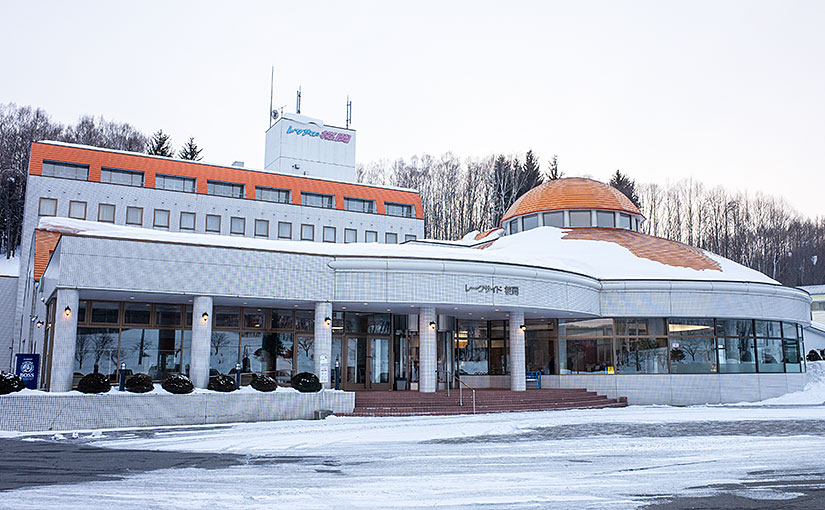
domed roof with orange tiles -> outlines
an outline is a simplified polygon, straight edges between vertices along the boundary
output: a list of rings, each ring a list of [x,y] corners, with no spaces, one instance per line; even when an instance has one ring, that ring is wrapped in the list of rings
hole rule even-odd
[[[620,211],[640,215],[639,209],[622,193],[618,190],[601,182],[586,178],[572,177],[547,181],[524,194],[507,210],[502,219],[502,224],[507,220],[513,217],[544,211],[582,209],[595,209]]]

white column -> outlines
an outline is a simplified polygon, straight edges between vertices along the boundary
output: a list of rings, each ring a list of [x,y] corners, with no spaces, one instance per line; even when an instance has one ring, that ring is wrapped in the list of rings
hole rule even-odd
[[[419,309],[419,341],[420,345],[419,354],[419,392],[435,392],[437,385],[437,377],[436,370],[437,362],[436,327],[431,327],[430,323],[436,321],[436,315],[435,308],[429,307],[423,307]]]
[[[516,391],[522,391],[526,390],[526,372],[525,339],[525,334],[521,327],[524,323],[524,313],[520,311],[510,311],[509,336],[510,344],[509,348],[510,360],[511,390]]]
[[[331,320],[332,316],[332,305],[328,302],[318,302],[315,307],[314,348],[314,372],[318,377],[324,388],[329,388],[333,387],[330,383],[330,360],[331,354],[332,332]],[[326,319],[330,319],[330,324],[326,323]]]
[[[77,316],[79,305],[79,296],[77,290],[63,289],[57,289],[54,331],[54,342],[52,352],[49,390],[56,392],[65,392],[72,390],[76,345],[77,323]]]
[[[206,388],[209,382],[212,324],[214,319],[212,298],[207,296],[198,296],[193,299],[193,321],[190,358],[190,378],[196,388]],[[203,313],[207,314],[205,319]]]

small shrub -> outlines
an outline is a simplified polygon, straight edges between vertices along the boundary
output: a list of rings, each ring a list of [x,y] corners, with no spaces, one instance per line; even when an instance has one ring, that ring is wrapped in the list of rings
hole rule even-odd
[[[4,395],[20,391],[25,388],[25,384],[21,378],[15,374],[0,371],[0,395]]]
[[[315,374],[307,372],[303,372],[295,375],[291,380],[292,387],[301,392],[317,392],[321,390],[322,386],[318,378]]]
[[[807,361],[811,362],[820,361],[821,357],[819,353],[815,350],[810,350],[806,357]]]
[[[108,376],[98,372],[93,372],[82,377],[78,383],[77,390],[83,393],[90,394],[110,392],[111,386]]]
[[[154,385],[152,379],[148,374],[138,373],[128,378],[125,383],[126,390],[133,393],[144,393],[152,391],[154,389]]]
[[[194,390],[194,386],[190,379],[184,375],[180,374],[171,374],[161,384],[162,388],[166,391],[173,394],[186,394],[190,393]]]
[[[234,378],[228,375],[223,374],[219,374],[219,375],[211,377],[208,384],[208,389],[220,392],[231,392],[236,389],[235,382]]]
[[[278,385],[276,380],[270,376],[264,375],[253,374],[250,386],[251,385],[255,390],[263,392],[270,392],[275,390]]]

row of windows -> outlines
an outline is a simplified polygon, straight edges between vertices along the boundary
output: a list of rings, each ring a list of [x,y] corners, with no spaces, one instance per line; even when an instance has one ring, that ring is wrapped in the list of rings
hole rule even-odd
[[[569,221],[565,222],[565,211],[556,211],[526,215],[512,220],[508,222],[508,232],[512,234],[533,229],[542,226],[551,226],[559,228],[570,227],[587,227],[618,228],[639,231],[639,219],[625,213],[619,213],[618,217],[613,211],[595,211],[595,223],[591,210],[572,210],[567,212]]]
[[[44,160],[42,175],[79,180],[88,180],[89,166],[70,163],[48,161]],[[144,187],[144,172],[117,168],[102,167],[100,182],[140,187]],[[155,178],[155,188],[159,189],[194,193],[196,189],[196,178],[158,174]],[[207,194],[233,198],[245,198],[245,184],[211,180],[207,180]],[[291,203],[291,190],[285,189],[255,186],[255,200],[279,203]],[[326,194],[301,192],[301,204],[305,206],[335,209],[335,196]],[[376,212],[375,200],[346,197],[345,202],[345,210],[372,213]],[[385,215],[411,218],[415,217],[413,205],[385,202]]]
[[[144,226],[144,208],[133,206],[126,206],[126,225]],[[159,228],[171,228],[170,211],[165,209],[154,209],[153,214],[152,226]],[[87,203],[80,201],[69,201],[69,218],[87,220]],[[97,221],[115,223],[116,206],[112,204],[99,204]],[[270,220],[256,219],[250,227],[255,237],[270,238]],[[57,216],[57,199],[41,198],[39,205],[39,216]],[[179,230],[193,231],[196,229],[196,212],[180,212]],[[229,227],[231,235],[247,235],[247,220],[242,217],[230,217]],[[220,233],[222,220],[220,215],[205,214],[205,232]],[[320,241],[333,243],[338,242],[336,226],[322,226]],[[316,241],[315,224],[300,224],[300,240]],[[292,239],[292,222],[277,222],[277,239]],[[344,228],[343,243],[359,243],[357,229]],[[378,231],[366,230],[362,242],[373,243],[379,242]],[[384,242],[388,244],[397,244],[399,240],[398,234],[393,232],[385,232]],[[404,241],[416,240],[416,234],[405,234]]]

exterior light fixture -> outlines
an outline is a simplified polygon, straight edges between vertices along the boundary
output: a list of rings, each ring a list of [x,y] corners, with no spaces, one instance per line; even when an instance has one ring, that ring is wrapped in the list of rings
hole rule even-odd
[[[436,323],[433,321],[432,320],[429,324],[429,328],[431,329],[435,329],[436,327]]]
[[[66,306],[64,312],[65,317],[69,318],[71,315],[71,308],[68,306]]]
[[[207,312],[204,312],[202,315],[202,319],[204,322],[208,321],[208,318],[209,316]]]
[[[522,331],[526,331],[527,329],[526,325],[523,324],[519,326],[519,329]]]
[[[326,317],[324,320],[324,323],[326,326],[330,326],[331,324],[331,319],[330,317]]]
[[[36,328],[41,328],[43,326],[44,322],[42,321],[37,321],[36,326],[38,327]]]

